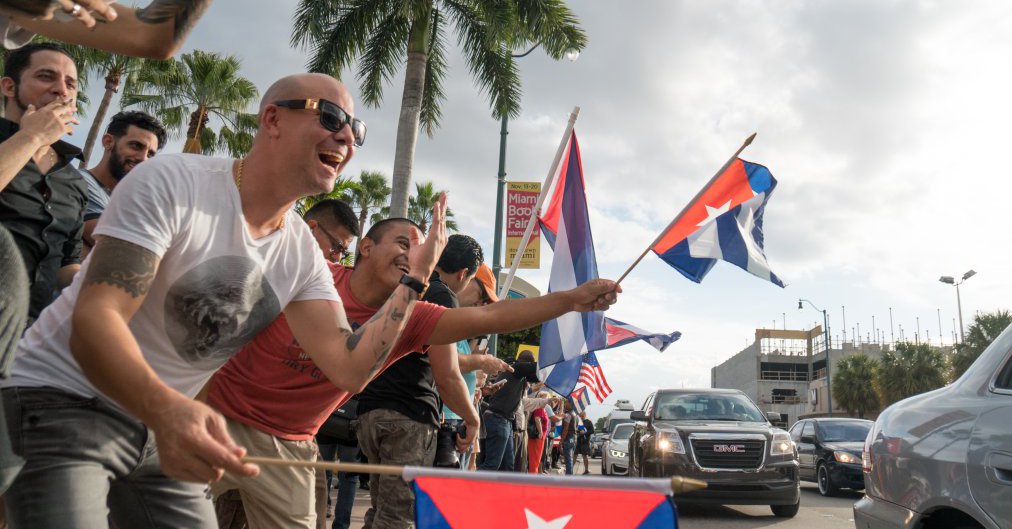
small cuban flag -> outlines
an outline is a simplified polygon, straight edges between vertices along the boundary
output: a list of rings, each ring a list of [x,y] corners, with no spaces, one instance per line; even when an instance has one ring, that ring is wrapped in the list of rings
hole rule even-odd
[[[770,269],[764,252],[763,231],[763,210],[777,182],[766,167],[734,157],[721,174],[715,178],[665,231],[652,248],[659,257],[691,280],[700,283],[718,260],[724,260],[781,287],[786,286]]]

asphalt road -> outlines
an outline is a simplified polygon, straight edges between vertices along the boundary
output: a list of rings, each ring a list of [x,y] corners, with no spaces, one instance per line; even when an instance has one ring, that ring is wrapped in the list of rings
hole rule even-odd
[[[752,528],[802,529],[854,529],[852,506],[862,497],[862,493],[843,491],[839,497],[825,498],[820,495],[815,484],[802,482],[800,511],[796,517],[789,519],[775,518],[767,506],[698,506],[687,505],[679,506],[679,529],[717,529]],[[363,518],[369,504],[368,491],[359,490],[353,512],[351,527],[357,528],[362,526]],[[590,467],[593,474],[600,474],[600,459],[592,459]],[[578,465],[576,470],[581,472],[582,466]]]

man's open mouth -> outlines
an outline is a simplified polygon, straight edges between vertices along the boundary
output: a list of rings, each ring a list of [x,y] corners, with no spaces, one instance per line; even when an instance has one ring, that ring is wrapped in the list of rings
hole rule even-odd
[[[320,162],[336,171],[346,157],[342,154],[335,151],[324,151],[319,154]]]

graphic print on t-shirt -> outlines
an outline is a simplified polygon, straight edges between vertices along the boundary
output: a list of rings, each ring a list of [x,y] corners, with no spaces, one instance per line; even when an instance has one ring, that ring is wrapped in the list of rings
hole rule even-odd
[[[282,311],[276,295],[264,276],[262,268],[250,258],[243,256],[222,256],[205,261],[180,276],[167,291],[164,308],[166,333],[180,356],[192,365],[218,367],[224,359],[231,356],[272,322]]]

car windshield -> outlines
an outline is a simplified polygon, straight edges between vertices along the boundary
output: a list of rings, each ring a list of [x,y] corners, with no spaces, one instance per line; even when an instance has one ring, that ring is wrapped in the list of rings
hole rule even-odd
[[[633,430],[633,426],[630,424],[621,424],[615,428],[614,433],[613,431],[612,439],[617,440],[621,440],[628,439],[631,437]]]
[[[635,422],[631,419],[625,418],[620,419],[612,419],[610,422],[610,427],[613,432],[618,425],[625,424],[631,424]]]
[[[851,421],[819,421],[818,425],[821,432],[821,437],[823,442],[862,442],[866,439],[870,429],[871,423]]]
[[[660,394],[655,405],[655,418],[661,420],[686,420],[766,422],[766,419],[759,409],[745,396],[737,394]]]

